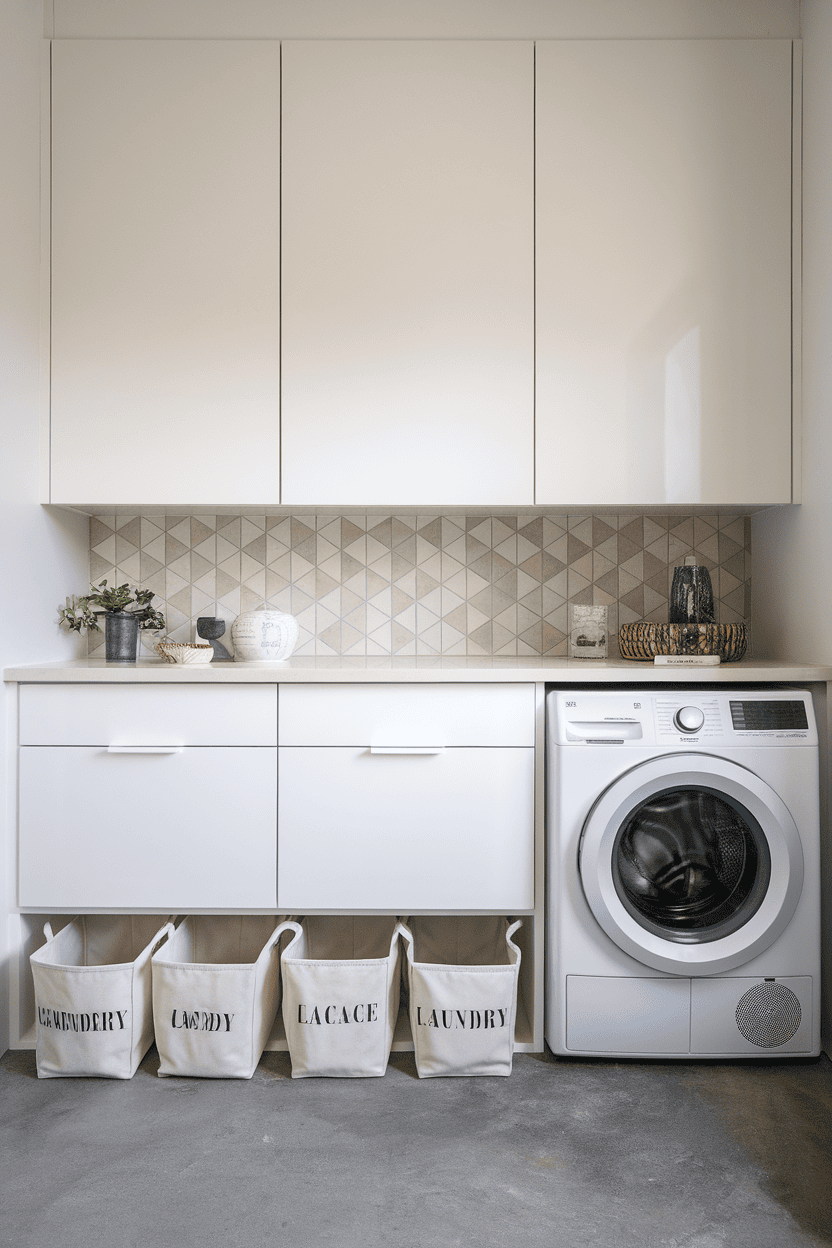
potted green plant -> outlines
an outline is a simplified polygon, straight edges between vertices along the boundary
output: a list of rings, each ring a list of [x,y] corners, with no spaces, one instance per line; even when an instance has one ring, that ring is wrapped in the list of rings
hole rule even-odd
[[[101,631],[97,616],[104,615],[105,657],[107,661],[136,661],[138,634],[140,629],[160,630],[166,626],[164,616],[150,604],[155,595],[153,591],[131,587],[127,584],[109,587],[106,580],[91,586],[93,593],[78,598],[59,609],[59,625],[71,631]]]

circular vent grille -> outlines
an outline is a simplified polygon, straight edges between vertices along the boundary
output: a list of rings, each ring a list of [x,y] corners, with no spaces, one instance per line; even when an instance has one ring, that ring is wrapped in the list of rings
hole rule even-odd
[[[761,1048],[771,1048],[784,1044],[794,1036],[801,1022],[801,1008],[797,997],[789,988],[774,982],[766,982],[756,985],[743,995],[737,1006],[736,1013],[737,1026],[745,1039]]]

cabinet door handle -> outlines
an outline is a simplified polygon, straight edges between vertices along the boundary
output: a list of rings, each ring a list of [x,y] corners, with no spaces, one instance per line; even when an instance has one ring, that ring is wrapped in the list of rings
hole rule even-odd
[[[370,746],[370,754],[391,755],[437,755],[444,754],[446,747],[442,746]]]
[[[107,754],[147,754],[164,755],[179,754],[183,752],[184,746],[123,746],[111,745],[107,747]]]

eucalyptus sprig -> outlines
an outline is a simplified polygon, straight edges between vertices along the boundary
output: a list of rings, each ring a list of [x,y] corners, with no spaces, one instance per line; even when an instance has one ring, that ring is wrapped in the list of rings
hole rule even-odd
[[[124,612],[135,615],[141,629],[157,630],[166,628],[163,614],[150,605],[155,592],[145,589],[131,588],[128,584],[108,586],[106,578],[97,585],[91,584],[92,593],[72,600],[64,607],[59,607],[59,625],[70,631],[101,631],[96,616]]]

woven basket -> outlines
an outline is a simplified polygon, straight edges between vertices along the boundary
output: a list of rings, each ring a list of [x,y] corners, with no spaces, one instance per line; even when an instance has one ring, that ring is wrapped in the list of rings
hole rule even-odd
[[[198,665],[205,665],[212,661],[214,652],[210,644],[203,645],[196,643],[179,643],[167,641],[158,642],[157,650],[167,663]]]
[[[657,655],[719,655],[723,662],[737,662],[744,656],[747,644],[747,626],[743,623],[717,624],[663,624],[642,621],[622,625],[619,630],[619,646],[622,659],[650,661]]]

